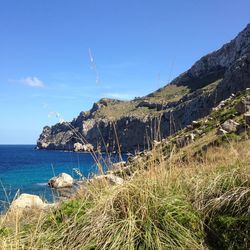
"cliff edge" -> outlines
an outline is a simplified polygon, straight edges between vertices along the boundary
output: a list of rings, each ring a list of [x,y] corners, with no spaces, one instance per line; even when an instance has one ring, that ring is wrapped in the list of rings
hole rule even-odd
[[[91,110],[85,112],[81,112],[78,117],[69,122],[58,123],[51,127],[45,126],[37,142],[38,149],[50,149],[73,150],[75,143],[92,144],[94,150],[107,151],[111,152],[119,150],[123,152],[131,152],[144,149],[149,148],[154,140],[160,140],[172,134],[190,124],[194,121],[209,114],[213,107],[217,106],[219,102],[229,97],[231,94],[239,92],[250,87],[250,23],[246,28],[237,35],[235,39],[223,46],[218,50],[203,57],[199,60],[188,70],[176,78],[169,84],[146,96],[129,101],[123,101],[104,98],[94,104]]]

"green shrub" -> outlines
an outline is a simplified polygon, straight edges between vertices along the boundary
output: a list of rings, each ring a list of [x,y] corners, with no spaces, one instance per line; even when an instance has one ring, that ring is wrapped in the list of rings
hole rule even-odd
[[[73,217],[78,218],[79,218],[84,215],[85,211],[90,208],[92,203],[90,201],[86,201],[79,198],[75,198],[67,201],[64,201],[59,207],[55,209],[50,213],[48,215],[43,224],[43,228],[46,229],[54,225],[58,225]]]
[[[228,249],[232,250],[234,249],[241,250],[246,249],[246,250],[250,248],[250,215],[239,215],[221,214],[213,217],[208,224],[207,233],[207,237],[210,245],[216,249]]]
[[[233,118],[236,112],[235,107],[230,107],[232,108],[227,107],[222,109],[221,109],[217,111],[215,111],[211,113],[211,117],[218,122],[222,123],[229,119]]]

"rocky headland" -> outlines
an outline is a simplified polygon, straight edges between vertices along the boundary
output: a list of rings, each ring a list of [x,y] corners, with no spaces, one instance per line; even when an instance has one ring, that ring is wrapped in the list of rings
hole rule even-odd
[[[81,112],[78,117],[69,122],[65,122],[59,123],[51,127],[45,126],[37,142],[37,149],[54,149],[84,151],[96,150],[113,152],[114,151],[131,152],[138,151],[151,147],[154,140],[158,141],[182,129],[193,121],[208,115],[214,107],[223,100],[227,98],[232,94],[236,94],[250,86],[250,24],[230,42],[222,46],[222,48],[203,57],[199,60],[188,70],[179,76],[166,86],[146,96],[129,101],[123,101],[104,98],[94,104],[91,110],[86,112]]]

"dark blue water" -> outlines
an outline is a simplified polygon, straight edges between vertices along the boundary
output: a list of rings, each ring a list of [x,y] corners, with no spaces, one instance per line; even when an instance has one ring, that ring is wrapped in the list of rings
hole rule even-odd
[[[79,168],[86,178],[92,173],[97,173],[98,171],[93,157],[88,153],[79,153],[58,151],[34,150],[35,145],[0,145],[0,212],[4,209],[5,205],[9,203],[13,199],[19,189],[19,193],[27,193],[39,195],[51,202],[53,198],[52,190],[46,185],[49,179],[58,174],[64,172],[69,174],[76,179],[79,178],[74,172],[73,168]],[[105,155],[102,155],[103,160],[107,158]],[[118,159],[112,159],[115,161]]]

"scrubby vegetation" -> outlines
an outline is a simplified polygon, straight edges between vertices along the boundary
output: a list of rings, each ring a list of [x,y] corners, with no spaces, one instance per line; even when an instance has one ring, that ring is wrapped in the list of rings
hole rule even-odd
[[[113,186],[106,182],[90,183],[80,190],[75,197],[60,204],[51,210],[40,214],[31,214],[32,220],[25,217],[6,218],[2,220],[0,235],[2,249],[249,249],[250,245],[249,233],[250,229],[249,219],[250,199],[250,156],[249,152],[250,144],[249,139],[238,142],[234,141],[218,147],[213,147],[207,150],[201,161],[191,157],[185,160],[174,157],[165,160],[160,157],[158,150],[153,150],[150,160],[150,167],[146,170],[138,170],[132,177],[128,177],[124,184]]]
[[[142,97],[136,98],[130,101],[122,101],[111,99],[102,98],[98,103],[101,104],[106,104],[94,114],[94,118],[99,118],[106,119],[114,121],[126,116],[132,116],[142,118],[148,115],[153,115],[160,114],[164,110],[168,110],[165,108],[161,108],[165,105],[176,102],[180,100],[185,96],[194,93],[197,89],[191,89],[186,86],[177,86],[173,84],[170,84],[146,96]],[[223,79],[219,79],[210,83],[209,83],[204,87],[198,90],[202,93],[211,93],[221,81]]]
[[[103,118],[111,120],[115,120],[119,119],[124,116],[145,117],[145,115],[153,115],[161,112],[161,105],[166,105],[167,103],[176,102],[180,100],[184,96],[189,94],[191,90],[186,86],[178,86],[171,84],[173,85],[167,85],[148,95],[143,97],[137,98],[131,101],[122,101],[114,100],[110,99],[106,101],[105,105],[99,110],[95,114],[95,118]],[[219,80],[207,85],[202,91],[207,92],[211,92],[218,84],[221,81]],[[149,103],[149,105],[139,105],[144,102],[145,103]],[[103,98],[97,103],[103,103]],[[147,107],[151,105],[151,108]]]
[[[186,86],[167,85],[165,87],[161,88],[160,89],[145,97],[144,98],[144,99],[152,102],[163,103],[174,101],[177,101],[185,95],[189,93],[190,91],[190,89]]]
[[[248,90],[239,95],[229,98],[220,108],[216,108],[208,117],[195,121],[193,125],[184,129],[164,140],[154,144],[153,149],[141,153],[134,157],[130,157],[125,168],[112,173],[125,179],[123,184],[113,185],[105,179],[87,182],[80,188],[75,196],[58,204],[54,207],[47,211],[30,211],[26,214],[7,214],[1,218],[0,231],[0,246],[4,249],[122,249],[244,249],[250,249],[250,154],[249,125],[245,124],[242,114],[236,112],[235,106],[250,92]],[[238,126],[248,129],[218,134],[218,129],[229,119],[239,122]],[[195,139],[178,148],[178,138],[186,138],[195,133]]]

